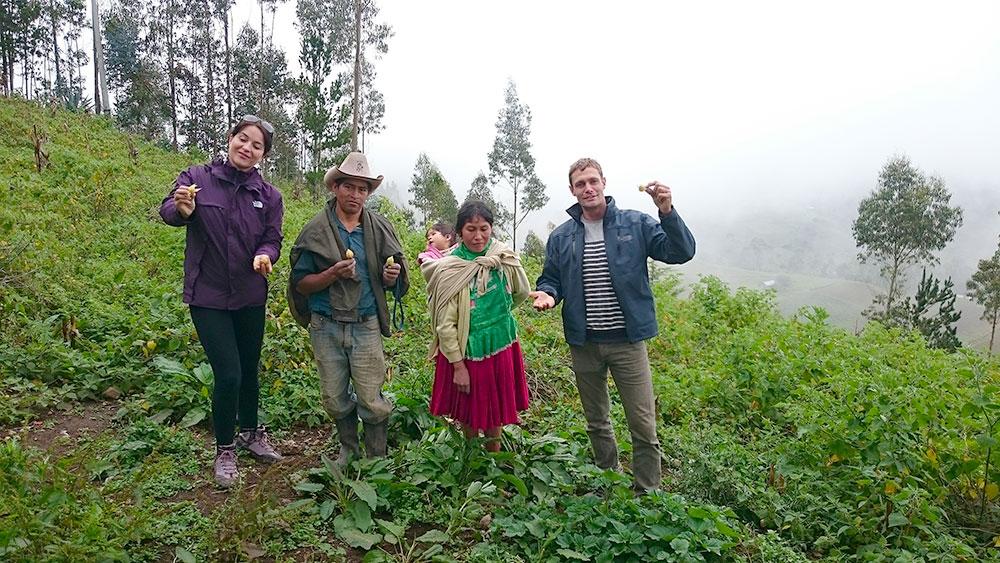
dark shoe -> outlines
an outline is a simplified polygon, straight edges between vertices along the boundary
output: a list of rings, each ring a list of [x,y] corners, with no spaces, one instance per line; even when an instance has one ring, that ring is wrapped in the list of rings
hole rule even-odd
[[[214,475],[216,483],[221,487],[228,488],[234,485],[238,479],[238,472],[235,445],[223,446],[217,448],[217,453],[214,464]]]
[[[375,424],[364,422],[364,439],[366,451],[367,458],[381,457],[385,457],[387,450],[387,430],[388,420],[383,420],[382,422]]]
[[[264,426],[260,426],[253,430],[241,431],[236,438],[236,443],[237,447],[248,450],[255,459],[269,463],[282,460],[283,458],[274,448],[269,442],[269,438]]]
[[[359,456],[358,420],[356,411],[353,411],[346,416],[335,421],[338,436],[341,446],[339,455],[334,462],[337,465],[342,467],[348,465],[351,460]]]

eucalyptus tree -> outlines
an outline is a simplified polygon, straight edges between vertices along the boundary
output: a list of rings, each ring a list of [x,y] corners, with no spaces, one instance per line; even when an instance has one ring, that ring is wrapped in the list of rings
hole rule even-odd
[[[262,44],[259,34],[247,23],[239,32],[232,54],[232,75],[233,109],[234,118],[247,113],[261,114],[262,118],[267,111],[275,112],[277,108],[283,108],[284,104],[292,100],[295,92],[294,82],[289,75],[286,55],[280,47]]]
[[[170,121],[171,111],[167,77],[160,61],[160,43],[157,27],[146,25],[157,16],[156,7],[140,3],[125,4],[120,2],[113,5],[103,17],[105,24],[105,51],[109,90],[115,93],[116,103],[113,114],[117,123],[124,129],[139,134],[152,141],[170,144],[165,132]]]
[[[102,39],[103,35],[101,23],[101,16],[98,7],[97,0],[91,0],[93,50],[95,79],[94,97],[95,113],[110,113],[110,105],[107,87],[106,70],[104,62],[103,43]]]
[[[382,117],[384,113],[384,99],[374,88],[375,68],[373,63],[388,51],[388,41],[395,34],[390,25],[378,21],[379,9],[375,0],[336,0],[341,9],[349,13],[354,24],[354,32],[349,35],[348,51],[353,52],[353,72],[351,76],[351,115],[352,119],[351,132],[351,150],[357,150],[359,137],[363,132],[376,133],[382,130]],[[368,104],[374,105],[371,109],[366,109]]]
[[[347,82],[345,75],[336,75],[331,82],[330,78],[336,66],[347,60],[349,41],[344,31],[348,28],[347,11],[340,8],[340,4],[333,0],[298,0],[296,7],[297,23],[300,38],[299,60],[302,71],[298,81],[298,105],[296,113],[296,122],[302,135],[304,152],[303,164],[307,180],[311,185],[318,185],[327,164],[323,151],[336,148],[344,143],[343,126],[338,109],[343,102]]]
[[[216,30],[216,25],[218,7],[213,0],[176,0],[181,2],[185,31],[177,46],[181,59],[177,72],[182,79],[184,116],[180,123],[181,130],[185,138],[185,147],[194,147],[213,155],[218,154],[221,150],[223,134],[226,129],[225,111],[220,93],[224,88],[220,68],[224,56]]]
[[[873,305],[866,313],[871,319],[886,320],[892,316],[894,305],[899,300],[907,266],[916,264],[933,265],[939,262],[934,252],[942,250],[954,237],[956,230],[962,223],[962,210],[957,206],[949,206],[951,194],[940,177],[933,176],[927,177],[904,156],[890,158],[880,173],[876,189],[859,204],[857,217],[853,224],[853,231],[861,262],[874,262],[880,264],[882,276],[888,281],[887,294],[877,296]]]
[[[530,130],[532,116],[528,105],[520,103],[515,83],[509,79],[506,89],[504,107],[500,110],[496,124],[497,133],[492,150],[488,156],[491,183],[495,185],[501,182],[506,183],[512,193],[511,222],[512,243],[516,249],[517,229],[530,212],[542,208],[548,201],[548,196],[545,192],[545,187],[535,173],[535,160],[531,153]]]
[[[230,43],[230,28],[229,23],[230,11],[236,0],[212,0],[214,8],[214,15],[219,18],[223,25],[224,62],[225,82],[226,120],[228,124],[233,124],[232,101],[231,70],[232,61]]]
[[[17,89],[15,83],[16,67],[20,65],[21,73],[20,92],[26,98],[33,98],[33,90],[39,71],[37,58],[44,55],[47,32],[42,3],[35,0],[0,0],[0,57],[0,75],[3,79],[0,91],[5,95],[13,95]]]
[[[86,19],[86,10],[82,0],[44,0],[41,4],[43,12],[42,17],[46,26],[46,36],[48,51],[44,56],[44,62],[51,62],[55,73],[54,78],[47,69],[43,81],[44,95],[51,99],[58,100],[65,103],[82,98],[82,78],[79,72],[81,56],[85,57],[77,42]],[[46,64],[45,69],[51,68]]]
[[[990,324],[990,335],[988,351],[988,356],[992,353],[998,319],[1000,315],[1000,246],[990,259],[979,260],[977,270],[966,284],[968,296],[983,308],[983,312],[980,318]]]

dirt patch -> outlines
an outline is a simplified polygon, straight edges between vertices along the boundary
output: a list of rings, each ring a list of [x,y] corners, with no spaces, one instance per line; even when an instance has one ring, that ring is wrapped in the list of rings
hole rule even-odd
[[[211,455],[204,455],[204,467],[190,479],[191,488],[160,500],[167,505],[188,501],[192,502],[203,515],[227,520],[234,507],[277,506],[285,505],[301,498],[294,487],[309,469],[321,466],[321,455],[334,456],[339,446],[330,440],[331,431],[330,424],[313,428],[295,428],[285,432],[272,433],[272,442],[285,459],[272,464],[258,462],[242,450],[237,456],[241,479],[240,485],[228,490],[219,488],[214,482]],[[0,428],[0,439],[18,437],[24,446],[38,449],[55,457],[66,457],[88,440],[115,429],[115,416],[122,404],[117,401],[75,403],[71,409],[49,411],[34,421],[23,425]],[[320,561],[328,559],[323,553],[311,548],[302,548],[285,555],[296,561]],[[214,452],[215,442],[210,428],[199,427],[191,429],[207,453]],[[346,547],[346,561],[361,561],[365,552]],[[161,554],[160,561],[173,561],[174,553],[172,547]],[[336,544],[336,540],[331,537],[330,542]],[[265,556],[260,561],[271,560]]]
[[[104,432],[111,427],[115,416],[121,405],[114,401],[75,403],[73,410],[53,410],[22,426],[0,429],[0,438],[6,439],[16,436],[20,436],[22,444],[48,452],[58,457],[62,457],[75,448],[81,440],[94,437]]]
[[[293,487],[298,482],[291,478],[295,474],[320,465],[320,455],[328,452],[330,431],[329,427],[321,426],[314,428],[299,428],[291,430],[280,439],[271,439],[275,447],[285,458],[281,461],[271,464],[257,461],[244,452],[238,453],[238,463],[241,479],[240,485],[229,490],[215,486],[212,465],[206,466],[196,479],[192,489],[179,492],[163,501],[168,503],[192,501],[204,515],[209,515],[234,495],[244,498],[260,495],[276,498],[280,504],[286,504],[300,497]],[[200,428],[196,433],[209,452],[215,448],[214,439],[210,432]]]

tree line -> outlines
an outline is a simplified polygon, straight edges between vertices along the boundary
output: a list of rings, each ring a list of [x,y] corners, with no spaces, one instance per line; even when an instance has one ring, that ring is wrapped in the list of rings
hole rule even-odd
[[[226,128],[242,115],[252,113],[269,121],[280,131],[270,155],[261,165],[269,178],[295,181],[296,190],[309,185],[317,197],[322,191],[321,180],[325,170],[342,159],[348,150],[364,150],[366,137],[384,130],[384,95],[374,85],[377,61],[388,51],[394,29],[380,20],[376,0],[295,0],[299,74],[293,77],[288,64],[288,55],[274,40],[277,0],[258,0],[261,18],[234,30],[230,25],[234,0],[118,0],[98,14],[96,0],[91,0],[90,19],[83,0],[0,0],[0,94],[57,104],[71,110],[110,114],[120,128],[176,151],[197,150],[214,156],[222,152]],[[549,201],[536,172],[530,142],[531,109],[519,100],[513,80],[507,83],[504,105],[498,113],[496,142],[487,156],[487,172],[481,172],[466,190],[467,198],[483,199],[495,211],[499,233],[517,242],[517,230],[527,215]],[[455,216],[458,203],[453,189],[427,154],[421,154],[415,165],[410,202],[425,225]],[[93,79],[82,72],[91,59],[95,60]],[[83,35],[89,26],[93,41],[88,45]],[[85,95],[92,80],[93,100]],[[107,92],[113,95],[114,103],[109,108]]]
[[[373,85],[376,61],[387,52],[393,29],[378,19],[379,10],[374,0],[296,0],[296,23],[300,36],[297,55],[301,70],[296,77],[289,69],[287,53],[274,42],[274,15],[279,0],[259,0],[261,19],[231,30],[232,0],[113,0],[107,9],[97,14],[95,1],[89,18],[83,0],[0,0],[0,94],[62,105],[71,110],[110,114],[120,128],[175,150],[197,150],[213,155],[221,153],[226,129],[243,114],[252,113],[266,119],[281,131],[266,165],[268,175],[281,179],[301,179],[316,185],[329,164],[338,160],[350,149],[353,133],[363,150],[365,136],[383,130],[383,96]],[[82,68],[100,54],[104,64],[95,64],[92,90]],[[104,107],[102,94],[105,83],[114,100],[112,107]],[[88,45],[83,33],[88,27],[93,36]],[[84,94],[89,89],[96,93],[93,100]]]

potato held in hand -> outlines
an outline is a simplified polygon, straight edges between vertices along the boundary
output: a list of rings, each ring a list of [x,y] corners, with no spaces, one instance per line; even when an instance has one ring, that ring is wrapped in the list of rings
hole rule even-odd
[[[393,256],[389,256],[386,261],[386,266],[392,267],[395,263],[394,257]]]
[[[353,259],[354,257],[354,253],[351,249],[347,249],[344,255],[346,259]]]
[[[191,184],[191,185],[187,187],[187,190],[189,195],[193,200],[196,196],[197,192],[198,192],[202,189],[197,187],[197,184]]]

